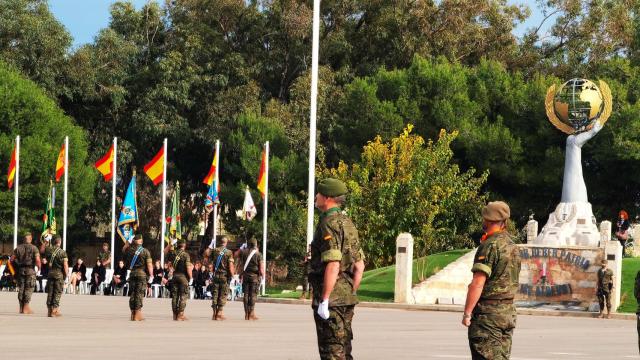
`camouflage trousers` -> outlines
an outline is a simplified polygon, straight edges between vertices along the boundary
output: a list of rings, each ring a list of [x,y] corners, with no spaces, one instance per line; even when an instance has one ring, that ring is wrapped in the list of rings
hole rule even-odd
[[[212,308],[216,309],[222,309],[226,304],[227,298],[229,291],[229,283],[226,278],[215,277],[213,280],[211,292],[212,296]]]
[[[317,336],[318,347],[321,360],[352,360],[352,345],[351,343],[353,338],[352,323],[355,305],[348,306],[343,306],[329,307],[330,317],[326,320],[322,319],[317,313],[317,307],[313,307]]]
[[[60,277],[48,277],[47,282],[46,288],[47,296],[47,307],[56,308],[60,307],[60,301],[64,286],[64,280],[61,275]]]
[[[242,283],[243,295],[243,301],[245,312],[250,312],[254,310],[260,284],[259,280],[254,280],[245,278]]]
[[[18,299],[21,304],[27,304],[31,301],[31,297],[35,287],[36,281],[36,275],[26,275],[22,274],[17,276]]]
[[[602,312],[603,312],[605,308],[605,304],[606,304],[606,308],[609,313],[611,310],[611,294],[610,292],[598,291],[597,294],[601,313]]]
[[[181,274],[174,274],[171,283],[172,293],[171,291],[172,299],[172,308],[173,312],[184,312],[187,302],[189,298],[189,285],[186,276]]]
[[[143,305],[143,299],[145,295],[147,287],[147,279],[146,275],[131,274],[128,281],[129,287],[129,294],[130,298],[129,303],[130,310],[140,310]]]
[[[468,337],[472,358],[473,360],[487,359],[496,360],[509,359],[512,342],[512,337],[516,324],[516,310],[514,304],[501,304],[491,305],[478,303],[472,312],[471,324],[468,330]]]

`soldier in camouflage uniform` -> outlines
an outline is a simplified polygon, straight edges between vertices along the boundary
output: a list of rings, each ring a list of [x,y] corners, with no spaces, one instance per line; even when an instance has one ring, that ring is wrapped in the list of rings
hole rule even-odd
[[[168,244],[164,250],[167,255],[167,261],[171,262],[174,270],[171,285],[173,321],[182,321],[187,320],[184,313],[189,296],[189,284],[191,283],[193,266],[190,260],[190,256],[186,250],[186,242],[183,240],[177,240],[177,244],[178,250],[174,250],[172,245]]]
[[[145,294],[148,280],[152,279],[153,272],[152,259],[148,250],[142,247],[143,241],[142,235],[137,234],[134,239],[131,247],[129,243],[125,244],[122,250],[124,258],[125,265],[129,267],[130,273],[128,282],[129,286],[130,299],[129,304],[131,312],[131,321],[140,321],[144,320],[142,314],[143,298]],[[146,268],[147,273],[144,272]]]
[[[638,271],[635,278],[634,293],[634,295],[636,299],[638,305],[636,310],[637,324],[638,343],[639,353],[640,351],[640,271]]]
[[[29,306],[32,294],[35,287],[36,279],[34,265],[41,269],[41,264],[39,251],[32,243],[32,237],[31,233],[26,233],[24,237],[24,243],[19,245],[13,252],[10,261],[16,262],[16,271],[18,291],[18,296],[20,307],[19,313],[29,314],[33,313]]]
[[[611,304],[611,294],[613,287],[613,274],[612,270],[607,268],[607,260],[602,260],[602,267],[597,274],[598,278],[597,289],[597,293],[600,309],[599,317],[604,319],[604,308],[606,303],[607,311],[607,318],[610,318]]]
[[[358,302],[356,292],[359,287],[364,269],[364,257],[360,244],[357,230],[351,219],[341,212],[340,208],[346,199],[347,187],[342,181],[335,179],[325,179],[318,184],[315,206],[322,212],[311,245],[311,251],[309,281],[313,292],[312,305],[317,335],[318,346],[321,359],[352,359],[352,341],[353,337],[352,324],[355,306]]]
[[[507,222],[510,217],[510,210],[507,204],[499,201],[490,203],[482,209],[484,235],[476,253],[472,269],[473,279],[468,289],[462,324],[468,327],[468,337],[472,359],[509,359],[511,348],[513,331],[516,325],[516,310],[513,302],[518,286],[520,267],[520,256],[518,247],[514,244],[506,229]]]
[[[229,282],[235,273],[233,252],[226,248],[229,239],[225,236],[221,240],[221,245],[214,249],[210,261],[214,266],[214,276],[212,282],[211,292],[212,296],[212,307],[213,311],[212,320],[227,320],[223,312],[223,308],[226,303],[229,290]],[[205,255],[208,255],[208,250]]]
[[[245,313],[245,320],[258,320],[258,318],[255,314],[255,305],[261,280],[264,276],[264,266],[261,253],[257,250],[257,242],[255,238],[251,238],[249,242],[249,247],[241,251],[240,256],[241,264],[243,264],[242,276],[243,301]]]
[[[109,244],[105,241],[102,245],[102,249],[98,254],[98,260],[100,260],[103,266],[106,268],[111,264],[111,255],[109,247]]]
[[[47,294],[47,299],[48,317],[57,317],[62,315],[59,313],[60,300],[69,271],[68,262],[68,257],[65,251],[61,247],[62,240],[60,236],[56,235],[53,240],[53,244],[49,245],[48,237],[43,238],[40,248],[40,252],[49,263],[49,269],[46,288]]]

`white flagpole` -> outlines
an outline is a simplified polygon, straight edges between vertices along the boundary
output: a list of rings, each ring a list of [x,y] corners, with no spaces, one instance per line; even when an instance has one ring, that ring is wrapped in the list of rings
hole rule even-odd
[[[111,216],[112,223],[111,230],[111,269],[114,269],[115,260],[114,259],[115,254],[114,249],[115,243],[116,221],[116,192],[117,170],[117,137],[114,137],[113,142],[113,153],[112,176],[112,193]]]
[[[264,262],[263,263],[265,269],[264,272],[265,275],[262,280],[262,289],[261,293],[264,297],[266,290],[266,285],[267,253],[267,230],[268,208],[269,170],[269,143],[268,140],[265,144],[265,193],[263,201],[263,241],[262,245],[263,255]]]
[[[315,173],[316,151],[316,129],[318,73],[319,41],[320,4],[320,0],[314,0],[313,22],[312,51],[312,68],[311,91],[310,120],[309,160],[308,177],[307,232],[307,249],[313,238],[313,232],[315,188]]]
[[[162,196],[161,226],[160,247],[160,257],[162,266],[164,266],[164,239],[166,228],[166,189],[167,167],[168,158],[167,149],[167,138],[165,138],[163,145],[163,173]]]
[[[212,242],[214,249],[216,246],[216,240],[218,228],[218,224],[217,220],[218,216],[218,203],[214,203],[213,216],[213,229]],[[219,140],[216,140],[215,151],[216,161],[215,168],[216,166],[214,177],[214,185],[219,186],[219,162],[220,156],[219,152],[220,144]],[[216,192],[219,200],[219,196],[218,190],[216,187]]]
[[[17,248],[18,242],[18,213],[19,191],[19,171],[20,165],[19,167],[20,159],[20,136],[16,136],[16,151],[15,156],[16,154],[15,175],[15,183],[14,214],[14,234],[13,239],[14,245],[13,249]]]
[[[65,138],[64,166],[64,185],[63,208],[63,250],[67,251],[66,250],[67,238],[67,205],[68,183],[68,173],[69,163],[68,159],[69,149],[69,139],[67,135]]]

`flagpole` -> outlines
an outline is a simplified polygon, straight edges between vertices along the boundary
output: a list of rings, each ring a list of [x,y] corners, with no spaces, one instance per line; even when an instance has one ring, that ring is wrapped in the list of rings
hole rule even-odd
[[[160,257],[162,266],[164,266],[164,251],[163,246],[164,242],[164,238],[166,230],[166,188],[167,166],[168,155],[167,152],[167,138],[165,138],[163,145],[163,152],[164,156],[163,161],[163,174],[162,197],[162,208],[160,245]]]
[[[265,192],[263,202],[263,244],[262,242],[264,265],[264,276],[262,280],[261,293],[264,297],[266,290],[266,280],[267,258],[267,230],[268,208],[269,165],[269,143],[268,140],[265,144],[265,171],[264,175],[265,179]]]
[[[67,251],[66,250],[67,238],[67,204],[68,182],[68,173],[69,163],[68,159],[69,149],[69,139],[67,135],[65,138],[64,164],[64,185],[63,208],[63,250]]]
[[[315,189],[315,173],[316,151],[316,128],[318,80],[319,35],[320,9],[320,0],[314,0],[313,20],[312,51],[312,67],[311,90],[310,119],[310,127],[308,179],[308,193],[307,216],[307,249],[313,238],[314,207]]]
[[[16,154],[15,173],[15,187],[14,210],[14,233],[13,237],[14,249],[17,248],[18,242],[18,214],[19,192],[19,171],[20,165],[19,167],[20,159],[20,138],[19,134],[16,138],[16,151],[15,156]]]
[[[218,228],[217,230],[218,225],[217,220],[218,215],[219,197],[219,193],[217,188],[216,191],[218,198],[218,202],[214,203],[213,216],[213,232],[212,239],[213,247],[216,248],[216,239]],[[215,166],[214,183],[215,187],[219,187],[219,160],[220,156],[219,151],[220,145],[219,140],[216,140],[215,153],[216,162]],[[215,200],[217,199],[212,199]]]
[[[114,249],[115,243],[116,221],[116,192],[117,170],[117,137],[114,137],[113,142],[113,152],[112,175],[112,193],[111,216],[112,220],[111,231],[111,269],[114,269],[115,260],[114,259],[115,253]]]

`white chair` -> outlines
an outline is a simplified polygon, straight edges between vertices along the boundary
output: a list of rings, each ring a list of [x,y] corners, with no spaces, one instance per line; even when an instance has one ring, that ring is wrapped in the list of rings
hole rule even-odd
[[[159,298],[162,294],[162,285],[160,284],[153,284],[151,285],[152,291],[152,296],[155,298]]]

